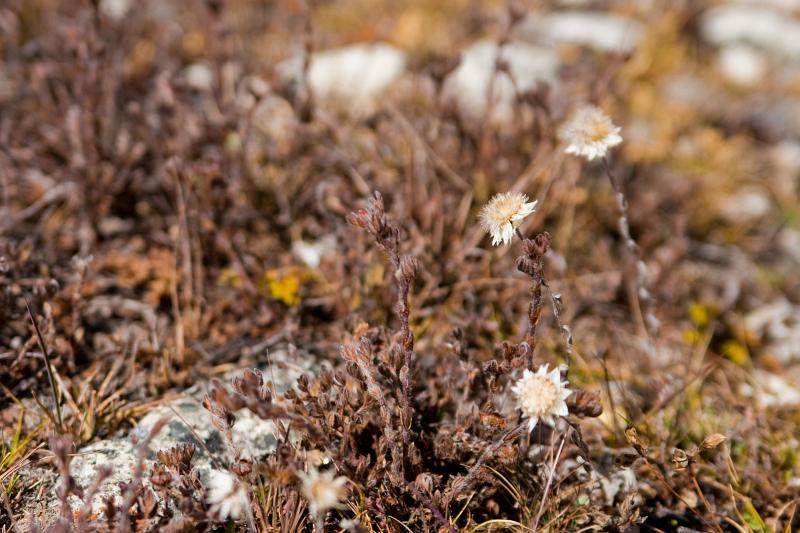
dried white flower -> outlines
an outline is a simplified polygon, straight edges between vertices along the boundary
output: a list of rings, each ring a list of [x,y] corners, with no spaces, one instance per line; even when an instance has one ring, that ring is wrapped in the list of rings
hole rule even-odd
[[[482,227],[492,236],[492,244],[496,246],[501,243],[508,244],[512,241],[515,230],[522,220],[535,211],[538,201],[528,202],[528,196],[521,193],[509,192],[497,194],[482,208],[479,217]]]
[[[529,429],[532,430],[540,420],[555,427],[555,416],[568,416],[568,408],[565,401],[573,391],[566,388],[567,382],[562,382],[558,367],[549,372],[546,364],[539,367],[535,373],[527,369],[523,372],[523,377],[511,388],[517,399],[517,404],[523,415],[529,418]]]
[[[560,130],[560,138],[569,144],[565,151],[569,153],[584,157],[588,160],[604,157],[610,148],[621,143],[622,139],[620,134],[621,128],[614,125],[610,118],[601,110],[594,106],[585,106],[576,111],[572,117]]]
[[[236,520],[246,512],[249,506],[249,500],[247,491],[243,485],[231,474],[225,471],[215,470],[210,471],[210,478],[208,490],[208,502],[211,506],[212,512],[217,513],[222,520],[229,518]]]
[[[343,507],[341,501],[347,497],[347,490],[345,486],[348,480],[345,476],[334,477],[335,473],[332,471],[326,471],[321,473],[314,467],[310,466],[308,473],[297,472],[303,484],[302,489],[303,494],[309,502],[309,513],[313,516],[326,511],[330,509]]]

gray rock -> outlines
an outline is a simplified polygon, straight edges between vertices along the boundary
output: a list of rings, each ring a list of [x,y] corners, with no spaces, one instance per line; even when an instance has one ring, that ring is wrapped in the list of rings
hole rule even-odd
[[[214,427],[210,413],[200,404],[209,387],[206,383],[188,388],[180,397],[166,403],[147,414],[127,436],[94,442],[78,450],[70,464],[71,474],[82,488],[89,487],[95,479],[99,467],[106,464],[112,468],[112,474],[102,484],[92,503],[92,512],[101,515],[104,508],[103,502],[108,496],[120,503],[121,493],[120,484],[131,481],[137,461],[137,442],[143,442],[162,418],[166,418],[166,426],[150,441],[145,462],[144,485],[150,487],[149,472],[156,459],[156,452],[181,444],[194,444],[196,448],[192,461],[193,468],[198,472],[200,481],[206,483],[212,470],[228,467],[234,460],[234,453],[221,432]],[[243,458],[258,459],[272,452],[276,444],[276,429],[273,422],[260,419],[247,410],[235,412],[236,418],[232,432],[234,445]],[[272,381],[276,391],[281,392],[291,388],[301,373],[308,373],[312,366],[310,358],[290,362],[286,351],[271,354],[271,367],[262,371],[265,381]],[[26,518],[21,521],[29,525],[33,519],[38,524],[49,524],[57,517],[60,504],[56,495],[56,479],[52,478],[47,482],[51,487],[46,491],[48,500],[26,511]],[[228,386],[231,378],[243,374],[241,369],[225,375],[221,380]],[[82,508],[82,501],[71,495],[70,502],[76,511]]]
[[[719,46],[735,43],[746,43],[793,61],[800,60],[800,21],[784,12],[766,5],[752,4],[732,4],[719,6],[706,11],[701,20],[701,34],[706,41]]]
[[[517,91],[522,92],[532,89],[540,82],[554,84],[557,80],[558,58],[554,51],[521,42],[510,42],[501,47],[493,41],[481,40],[462,51],[460,65],[446,78],[443,89],[443,99],[455,104],[460,114],[467,120],[482,120],[491,109],[491,121],[496,124],[506,124],[512,122],[515,116],[514,103]],[[506,63],[514,81],[504,74],[496,72],[496,63],[498,59]]]
[[[352,115],[359,116],[369,115],[375,109],[379,99],[405,73],[407,58],[403,51],[386,43],[360,43],[317,52],[311,56],[306,80],[303,79],[304,54],[298,54],[279,65],[278,70],[284,81],[307,87],[318,101],[340,108]]]
[[[727,45],[720,50],[717,62],[719,70],[727,80],[735,84],[747,87],[752,87],[761,83],[768,70],[768,61],[766,56],[756,48],[746,44],[735,43]]]
[[[640,40],[644,30],[640,23],[630,18],[601,12],[564,10],[543,15],[533,14],[527,17],[517,28],[516,35],[521,39],[536,42],[544,42],[548,44],[572,44],[586,46],[608,52],[631,52]]]

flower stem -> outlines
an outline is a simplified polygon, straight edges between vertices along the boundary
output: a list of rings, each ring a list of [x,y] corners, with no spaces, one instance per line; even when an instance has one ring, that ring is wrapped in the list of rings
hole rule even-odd
[[[620,216],[618,220],[618,229],[627,250],[634,263],[633,267],[635,272],[636,292],[633,303],[638,309],[634,309],[639,318],[641,327],[645,335],[650,336],[656,328],[658,321],[650,311],[651,298],[646,277],[647,268],[641,258],[640,250],[638,245],[631,235],[628,214],[628,203],[618,180],[611,167],[607,154],[602,158],[605,173],[614,191]]]

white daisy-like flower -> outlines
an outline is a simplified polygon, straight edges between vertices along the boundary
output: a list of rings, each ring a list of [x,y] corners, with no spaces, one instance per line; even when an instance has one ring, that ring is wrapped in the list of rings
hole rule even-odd
[[[582,156],[591,161],[605,156],[609,149],[621,143],[622,139],[620,134],[621,128],[614,125],[610,118],[599,108],[590,105],[578,109],[567,123],[560,130],[560,138],[567,143],[566,153]]]
[[[230,517],[231,519],[236,520],[246,512],[250,504],[246,488],[242,485],[237,478],[228,472],[219,470],[211,470],[207,497],[209,505],[211,503],[211,511],[224,520]]]
[[[548,373],[548,365],[544,364],[534,373],[527,369],[523,372],[523,377],[511,388],[517,399],[517,405],[523,415],[529,418],[529,430],[533,430],[540,420],[555,427],[555,416],[568,416],[568,408],[565,401],[573,391],[566,388],[567,382],[562,382],[558,367]]]
[[[345,476],[335,477],[335,473],[331,471],[319,472],[315,467],[309,466],[309,473],[297,472],[302,482],[302,491],[309,503],[309,513],[313,516],[331,509],[343,507],[341,502],[347,497],[347,490],[345,486],[348,480]]]
[[[497,193],[481,210],[479,217],[482,227],[492,236],[492,244],[496,246],[501,243],[508,244],[512,241],[515,230],[524,218],[535,212],[538,201],[528,202],[527,195],[515,192]]]

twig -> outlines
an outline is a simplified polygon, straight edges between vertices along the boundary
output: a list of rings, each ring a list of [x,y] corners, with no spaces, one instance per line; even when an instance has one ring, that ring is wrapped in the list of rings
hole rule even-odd
[[[132,481],[127,485],[123,494],[121,506],[121,518],[116,530],[121,533],[131,531],[131,527],[129,511],[136,499],[138,488],[142,486],[146,458],[149,447],[152,441],[168,422],[170,417],[164,416],[156,422],[146,437],[138,443],[136,451],[136,461],[134,465]]]
[[[400,229],[387,219],[383,199],[380,193],[376,191],[367,208],[352,212],[347,218],[349,223],[364,229],[374,237],[377,245],[388,257],[394,269],[394,275],[397,288],[396,299],[396,310],[400,323],[401,350],[403,357],[403,365],[399,373],[402,391],[400,398],[400,430],[402,441],[402,461],[404,478],[410,479],[410,462],[408,452],[411,439],[411,425],[413,417],[411,403],[411,377],[414,354],[414,338],[410,328],[409,317],[410,313],[409,298],[410,287],[419,268],[418,260],[414,256],[400,254],[399,239]]]
[[[617,205],[620,215],[618,222],[618,229],[624,241],[625,246],[634,262],[636,287],[634,303],[639,308],[634,310],[640,319],[644,334],[647,335],[652,353],[651,329],[655,329],[656,319],[649,310],[649,305],[651,298],[647,285],[646,272],[646,266],[641,258],[639,247],[631,235],[628,214],[628,203],[620,185],[611,167],[607,154],[602,159],[605,173],[615,193]]]
[[[536,533],[540,519],[543,514],[547,498],[555,473],[569,430],[562,436],[558,450],[553,462],[544,490],[538,511],[534,521],[533,527],[531,528],[533,533]]]
[[[447,529],[451,533],[458,533],[458,529],[454,525],[450,523],[438,508],[434,504],[432,501],[419,491],[413,483],[407,481],[406,486],[415,498],[428,508],[431,512],[436,520],[442,527]]]
[[[516,438],[523,430],[527,425],[527,421],[511,429],[507,432],[483,452],[474,465],[470,469],[465,477],[454,487],[452,492],[446,501],[446,506],[452,501],[472,483],[477,476],[483,466],[500,448],[508,442]]]
[[[42,353],[45,363],[45,367],[55,406],[57,427],[59,433],[63,433],[63,421],[60,406],[60,402],[53,374],[51,360],[39,327],[30,307],[27,297],[23,296],[25,303],[28,315],[33,325],[38,343]]]
[[[532,283],[530,291],[531,299],[529,306],[529,321],[525,340],[529,348],[526,353],[526,366],[529,370],[533,370],[533,355],[536,345],[536,328],[541,315],[542,305],[542,287],[545,283],[544,268],[544,257],[552,241],[550,234],[546,232],[539,233],[532,239],[524,238],[520,230],[516,229],[517,236],[522,240],[523,254],[518,257],[516,264],[519,271],[528,275],[531,279]]]

